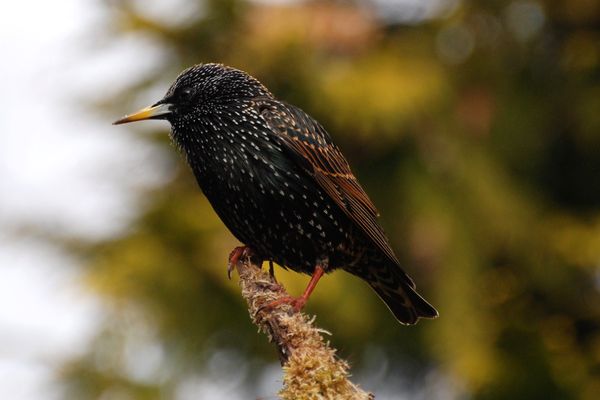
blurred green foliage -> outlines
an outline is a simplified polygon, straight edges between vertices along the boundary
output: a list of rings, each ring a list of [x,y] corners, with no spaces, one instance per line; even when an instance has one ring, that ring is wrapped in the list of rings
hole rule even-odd
[[[131,34],[149,37],[166,55],[159,66],[115,98],[105,99],[110,108],[102,110],[108,121],[135,108],[134,102],[147,87],[166,88],[182,68],[201,62],[221,62],[246,70],[264,82],[278,97],[298,105],[317,118],[332,133],[381,212],[383,224],[404,263],[424,294],[440,310],[440,318],[410,327],[400,326],[365,284],[340,271],[322,281],[307,307],[320,326],[332,332],[332,342],[353,365],[357,381],[373,391],[403,382],[403,389],[419,398],[432,398],[432,378],[446,381],[445,398],[502,399],[598,399],[600,389],[600,5],[587,0],[459,2],[435,18],[407,21],[384,18],[370,2],[296,2],[280,6],[234,0],[178,1],[179,19],[149,15],[140,1],[105,1],[112,25],[106,28],[112,41]],[[249,397],[274,396],[277,386],[264,393],[255,383],[265,365],[276,361],[276,354],[250,323],[235,282],[226,280],[226,258],[235,243],[200,193],[188,168],[172,149],[165,150],[170,163],[156,162],[156,169],[176,165],[172,181],[145,194],[137,220],[124,235],[99,243],[87,243],[78,251],[85,264],[89,285],[104,297],[110,306],[102,331],[83,357],[63,367],[63,378],[70,398],[172,398],[184,381],[200,376],[237,376]],[[277,276],[292,293],[300,293],[308,278],[277,269]],[[166,124],[155,124],[157,146],[167,146]]]

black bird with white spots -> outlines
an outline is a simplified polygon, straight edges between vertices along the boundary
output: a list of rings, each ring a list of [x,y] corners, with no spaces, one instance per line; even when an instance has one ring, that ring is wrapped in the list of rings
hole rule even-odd
[[[286,299],[297,310],[302,308],[322,274],[340,268],[365,280],[377,293],[401,323],[414,324],[421,318],[435,318],[438,312],[416,292],[414,283],[401,267],[379,223],[377,210],[352,173],[346,160],[323,127],[300,109],[275,98],[259,81],[242,71],[219,64],[200,64],[183,71],[162,99],[153,105],[119,120],[116,124],[147,119],[166,119],[172,126],[171,138],[185,156],[202,190],[225,225],[244,246],[233,251],[230,261],[234,262],[243,254],[251,253],[264,260],[271,260],[284,267],[311,275],[311,281],[302,297]]]

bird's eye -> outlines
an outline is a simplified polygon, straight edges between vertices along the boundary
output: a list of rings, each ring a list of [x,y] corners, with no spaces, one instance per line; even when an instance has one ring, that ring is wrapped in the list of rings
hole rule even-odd
[[[187,89],[183,89],[180,93],[180,98],[183,100],[189,100],[192,98],[193,94],[193,92],[191,88],[185,88]]]

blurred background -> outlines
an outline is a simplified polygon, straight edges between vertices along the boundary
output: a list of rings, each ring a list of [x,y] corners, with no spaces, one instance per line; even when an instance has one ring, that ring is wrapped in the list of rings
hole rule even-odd
[[[48,2],[25,0],[7,5],[0,16],[1,86],[0,127],[0,397],[8,399],[275,399],[282,380],[275,351],[250,323],[235,280],[226,280],[226,258],[236,242],[211,210],[182,159],[168,142],[166,122],[147,122],[124,127],[111,127],[112,120],[159,100],[182,68],[201,62],[220,62],[246,70],[264,82],[278,97],[299,106],[318,119],[334,137],[382,214],[381,220],[402,262],[441,316],[413,327],[400,326],[366,285],[342,271],[321,281],[306,310],[317,315],[317,325],[332,332],[331,342],[353,366],[354,381],[383,399],[596,399],[600,397],[600,4],[593,0],[516,0],[512,1],[404,0],[311,1],[277,0],[75,1]],[[292,294],[301,292],[309,278],[277,269],[276,274]]]

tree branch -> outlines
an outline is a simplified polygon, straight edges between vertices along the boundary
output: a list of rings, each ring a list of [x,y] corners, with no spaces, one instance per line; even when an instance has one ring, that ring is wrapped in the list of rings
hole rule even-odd
[[[288,296],[284,288],[267,272],[261,270],[260,266],[247,257],[243,257],[236,266],[240,279],[239,283],[242,290],[242,296],[246,299],[252,321],[268,338],[276,346],[284,372],[283,387],[278,395],[283,399],[374,399],[373,395],[362,390],[349,380],[349,366],[347,362],[336,357],[335,352],[322,337],[322,333],[328,333],[314,326],[314,318],[310,318],[305,314],[292,312],[289,305],[283,304],[271,310],[261,310],[262,307],[274,301]]]

